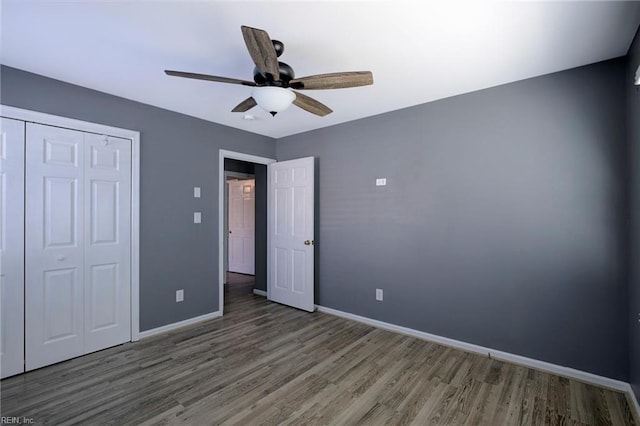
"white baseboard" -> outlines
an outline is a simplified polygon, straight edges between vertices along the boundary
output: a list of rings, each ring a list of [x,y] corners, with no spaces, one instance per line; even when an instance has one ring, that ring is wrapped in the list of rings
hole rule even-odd
[[[267,292],[263,290],[255,289],[253,289],[253,294],[264,297],[267,297]]]
[[[495,359],[525,366],[596,385],[630,394],[636,405],[636,412],[640,415],[639,409],[629,383],[566,367],[526,357],[440,336],[412,329],[329,308],[317,305],[318,311],[364,323],[375,327],[392,331],[462,350],[487,356]]]
[[[640,422],[640,404],[630,384],[627,384],[628,387],[627,392],[628,398],[631,402],[632,408],[635,408],[636,418],[636,422]]]
[[[195,317],[185,320],[170,324],[153,329],[140,332],[139,336],[141,339],[163,333],[194,324],[200,322],[219,317],[221,316],[220,311],[210,313]]]

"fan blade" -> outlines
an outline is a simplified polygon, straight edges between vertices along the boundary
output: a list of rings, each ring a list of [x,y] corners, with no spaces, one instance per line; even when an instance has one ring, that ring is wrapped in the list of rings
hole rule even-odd
[[[280,79],[278,61],[276,51],[270,38],[267,32],[263,30],[245,26],[241,26],[242,33],[248,50],[251,57],[257,68],[264,77],[268,80],[273,79],[274,81]]]
[[[170,76],[184,77],[187,78],[204,80],[224,83],[239,84],[249,86],[256,86],[256,83],[249,81],[231,78],[210,75],[168,70],[165,70],[165,73]]]
[[[253,97],[249,97],[236,106],[232,111],[233,112],[245,112],[252,108],[256,106],[257,104],[254,98]]]
[[[316,100],[308,96],[298,92],[294,92],[296,97],[293,104],[309,112],[322,117],[327,115],[333,112],[330,108]]]
[[[373,84],[373,77],[371,71],[359,71],[357,72],[344,72],[324,74],[315,75],[291,80],[289,84],[291,88],[298,89],[306,89],[310,90],[317,89],[334,89],[354,87],[369,85]]]

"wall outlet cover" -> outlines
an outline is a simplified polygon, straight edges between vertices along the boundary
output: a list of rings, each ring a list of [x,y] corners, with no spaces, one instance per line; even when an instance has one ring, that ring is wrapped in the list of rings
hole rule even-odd
[[[386,178],[377,178],[376,181],[376,186],[386,186]]]
[[[176,302],[180,302],[184,301],[184,290],[182,289],[176,291]]]
[[[379,301],[383,301],[383,290],[381,289],[376,289],[376,300]]]
[[[201,196],[201,188],[199,187],[194,187],[194,198],[200,198]]]

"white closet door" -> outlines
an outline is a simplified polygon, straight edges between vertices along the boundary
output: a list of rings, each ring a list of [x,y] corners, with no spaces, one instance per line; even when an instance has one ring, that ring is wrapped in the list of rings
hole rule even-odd
[[[0,376],[4,378],[24,371],[24,209],[24,122],[2,118],[0,124],[0,274]]]
[[[84,191],[83,168],[84,150],[82,132],[35,124],[27,123],[26,142],[26,292],[26,368],[29,370],[83,354],[83,307],[84,303],[83,292],[84,260],[82,237],[84,226],[82,200]]]
[[[130,281],[131,189],[131,144],[129,140],[92,134],[85,134],[85,214],[84,218],[85,264],[84,278],[85,300],[85,352],[91,352],[126,342],[130,340]]]
[[[29,123],[27,127],[26,167],[27,172],[26,229],[26,368],[29,370],[126,342],[130,340],[131,237],[131,144],[130,140]]]

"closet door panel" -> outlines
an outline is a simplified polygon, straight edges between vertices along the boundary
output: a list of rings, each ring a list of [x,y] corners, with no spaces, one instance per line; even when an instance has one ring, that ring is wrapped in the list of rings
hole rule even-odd
[[[2,118],[0,124],[0,291],[0,377],[4,378],[24,371],[24,209],[24,148],[25,122]]]
[[[86,352],[91,352],[129,341],[131,336],[130,323],[130,303],[131,267],[130,263],[131,205],[131,141],[124,139],[87,134],[85,140],[85,176],[86,180],[85,195],[85,324]]]
[[[83,244],[84,220],[84,195],[85,185],[83,177],[84,147],[84,136],[82,132],[31,123],[27,123],[26,134],[26,266],[26,370],[36,368],[84,354],[84,255]]]

